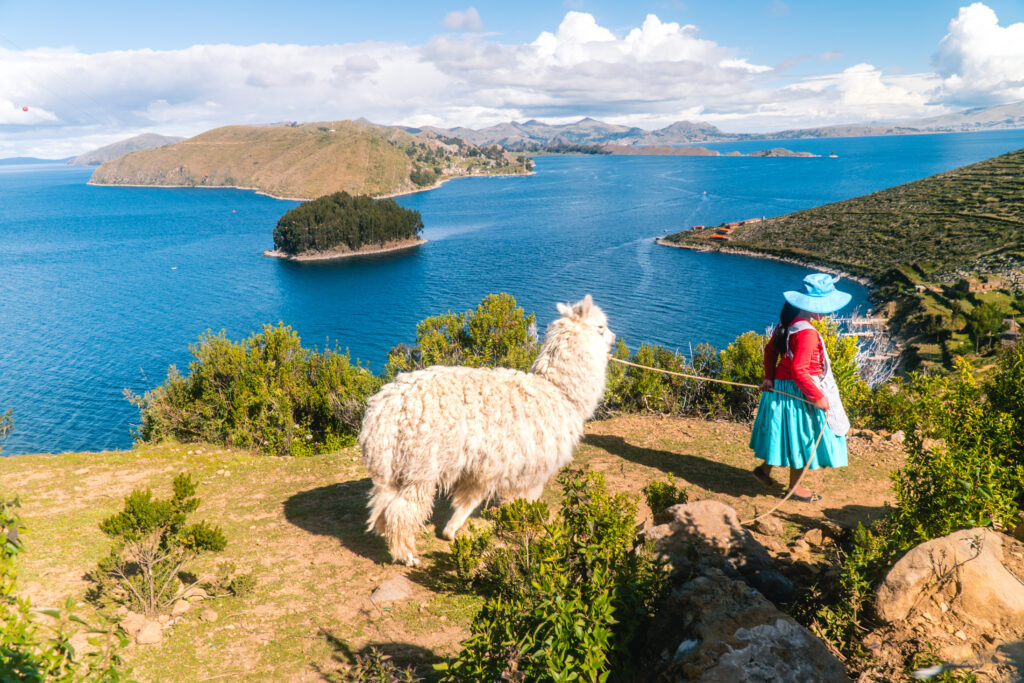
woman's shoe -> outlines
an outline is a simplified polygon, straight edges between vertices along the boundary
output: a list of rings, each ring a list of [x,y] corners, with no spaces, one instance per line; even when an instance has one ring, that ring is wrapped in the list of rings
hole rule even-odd
[[[757,466],[759,467],[754,468],[753,473],[754,477],[763,485],[770,488],[775,486],[776,482],[762,469],[762,465]]]

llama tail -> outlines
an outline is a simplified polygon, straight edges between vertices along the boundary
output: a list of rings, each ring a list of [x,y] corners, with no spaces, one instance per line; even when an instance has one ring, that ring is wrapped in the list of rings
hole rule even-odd
[[[369,532],[384,536],[394,561],[413,566],[419,564],[415,544],[415,537],[431,512],[436,485],[415,484],[397,488],[389,484],[375,483],[370,497],[369,506],[370,512],[367,528]]]

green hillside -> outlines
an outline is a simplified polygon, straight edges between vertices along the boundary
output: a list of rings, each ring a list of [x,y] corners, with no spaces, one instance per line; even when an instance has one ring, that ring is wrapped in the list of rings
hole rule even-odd
[[[415,135],[399,130],[344,121],[259,127],[251,126],[228,126],[212,130],[173,145],[128,154],[100,166],[91,178],[92,184],[251,188],[279,197],[310,199],[340,191],[377,196],[412,191],[444,178],[491,173],[521,173],[529,171],[530,160],[453,139],[442,139],[426,134]]]
[[[951,279],[960,271],[976,271],[980,261],[996,255],[1011,256],[1024,262],[1024,149],[988,160],[868,195],[737,227],[721,245],[709,239],[715,228],[675,233],[664,240],[685,245],[736,248],[827,263],[878,280],[890,269],[917,264],[927,269],[930,278]]]

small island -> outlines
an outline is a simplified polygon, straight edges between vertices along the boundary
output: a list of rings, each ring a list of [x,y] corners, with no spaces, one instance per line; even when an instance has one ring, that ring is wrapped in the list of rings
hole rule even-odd
[[[419,235],[424,226],[419,212],[401,207],[392,199],[375,200],[367,195],[353,196],[345,192],[337,192],[301,204],[284,214],[278,222],[273,234],[275,248],[264,252],[264,256],[283,258],[296,261],[326,260],[406,249],[426,243]]]

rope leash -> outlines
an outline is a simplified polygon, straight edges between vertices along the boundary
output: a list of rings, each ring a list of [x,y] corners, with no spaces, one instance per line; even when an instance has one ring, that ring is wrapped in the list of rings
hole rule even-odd
[[[795,489],[799,486],[813,459],[828,422],[823,420],[809,457],[796,481],[789,489],[786,494],[776,505],[766,512],[750,519],[741,521],[740,525],[747,525],[769,516],[782,506],[792,495]],[[610,360],[621,364],[668,375],[747,388],[760,389],[761,386],[700,376],[641,365],[609,355]],[[813,403],[804,397],[773,389],[773,392],[799,400],[813,407]]]

